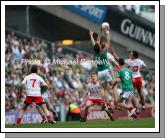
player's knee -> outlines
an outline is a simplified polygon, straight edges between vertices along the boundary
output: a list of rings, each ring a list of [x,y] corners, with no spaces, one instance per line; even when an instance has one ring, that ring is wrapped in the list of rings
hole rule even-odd
[[[86,106],[87,107],[91,106],[92,104],[92,102],[91,101],[87,101]]]
[[[39,107],[45,107],[46,109],[46,105],[43,101],[42,103],[38,103]]]

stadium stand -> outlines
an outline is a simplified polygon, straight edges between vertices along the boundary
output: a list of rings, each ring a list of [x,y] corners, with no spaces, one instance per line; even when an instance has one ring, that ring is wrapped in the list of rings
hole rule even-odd
[[[44,60],[44,58],[54,59],[55,58],[76,59],[81,60],[82,58],[92,60],[92,56],[74,49],[59,45],[59,43],[48,42],[34,37],[30,37],[25,35],[24,36],[17,33],[16,32],[6,31],[5,52],[5,92],[6,90],[5,97],[5,112],[13,112],[18,111],[22,105],[25,97],[25,91],[20,92],[17,86],[23,79],[29,71],[27,70],[28,66],[20,63],[22,59],[35,59]],[[52,97],[51,101],[53,105],[59,105],[62,103],[64,103],[67,109],[70,102],[75,102],[80,106],[82,102],[83,98],[82,94],[83,94],[85,86],[89,79],[88,74],[95,68],[88,65],[82,64],[72,65],[68,65],[64,66],[52,64],[44,64],[43,67],[49,81],[49,92]],[[155,80],[154,71],[144,71],[144,79],[143,83],[145,96],[147,104],[154,104],[155,86]],[[29,109],[29,111],[34,111],[34,106],[32,105]]]

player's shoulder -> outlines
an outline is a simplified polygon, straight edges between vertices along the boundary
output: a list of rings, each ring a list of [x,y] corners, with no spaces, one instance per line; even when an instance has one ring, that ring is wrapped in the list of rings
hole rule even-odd
[[[143,64],[144,61],[142,59],[138,58],[137,60],[138,62],[142,62]]]
[[[130,59],[125,59],[125,61],[124,59],[125,63],[128,63],[133,61]]]
[[[87,87],[90,87],[92,84],[92,82],[89,82],[87,85]]]
[[[129,68],[125,67],[123,68],[122,69],[121,67],[120,72],[131,71]]]
[[[35,73],[29,75],[32,77],[34,77],[38,79],[41,79],[41,77]]]

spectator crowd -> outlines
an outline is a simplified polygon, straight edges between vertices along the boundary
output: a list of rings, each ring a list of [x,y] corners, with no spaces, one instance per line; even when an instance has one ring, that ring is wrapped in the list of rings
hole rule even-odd
[[[51,103],[54,105],[59,105],[63,102],[67,108],[69,104],[73,102],[77,103],[80,106],[82,103],[84,90],[86,85],[89,81],[89,72],[95,67],[85,63],[80,63],[73,65],[64,65],[56,64],[52,63],[52,59],[79,60],[83,59],[89,60],[93,60],[92,56],[77,51],[77,53],[72,52],[70,53],[65,51],[65,47],[61,46],[58,42],[54,43],[45,43],[47,42],[33,37],[26,37],[17,35],[13,32],[6,32],[5,51],[5,111],[8,112],[16,111],[21,108],[26,95],[25,90],[20,90],[19,85],[26,75],[28,75],[30,70],[29,64],[25,63],[21,63],[23,59],[30,60],[41,60],[41,71],[45,73],[49,82],[49,87],[48,91],[50,96]],[[144,87],[143,91],[146,98],[147,103],[154,104],[155,86],[155,78],[154,74],[148,72],[148,73],[144,79],[143,85]],[[47,58],[51,63],[44,63]],[[33,110],[35,105],[32,105],[29,110]]]

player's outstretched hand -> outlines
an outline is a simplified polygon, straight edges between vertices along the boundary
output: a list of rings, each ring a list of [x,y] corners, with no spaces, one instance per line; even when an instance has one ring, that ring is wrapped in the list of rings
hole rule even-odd
[[[91,29],[89,32],[90,37],[91,35],[92,37],[94,33]]]
[[[110,26],[105,26],[104,31],[106,32],[110,30]]]

